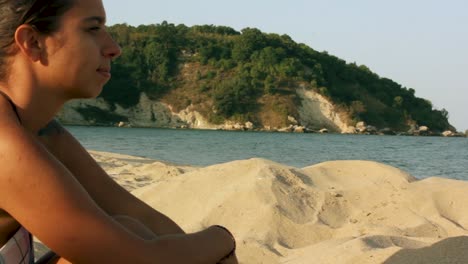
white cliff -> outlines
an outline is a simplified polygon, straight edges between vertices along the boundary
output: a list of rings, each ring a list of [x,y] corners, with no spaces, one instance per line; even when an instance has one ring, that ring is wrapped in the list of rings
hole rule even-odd
[[[346,133],[353,129],[343,120],[343,119],[340,113],[336,111],[334,104],[320,94],[312,90],[308,90],[304,88],[298,88],[297,93],[302,101],[302,105],[298,107],[299,119],[302,125],[310,129],[318,130],[325,128],[332,132]]]

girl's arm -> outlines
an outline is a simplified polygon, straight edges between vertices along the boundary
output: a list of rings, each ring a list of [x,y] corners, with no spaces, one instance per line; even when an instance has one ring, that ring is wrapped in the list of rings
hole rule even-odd
[[[232,239],[221,229],[214,227],[192,234],[161,235],[158,239],[150,241],[144,240],[130,232],[111,218],[106,210],[101,209],[100,203],[108,204],[111,199],[101,197],[95,200],[93,196],[97,190],[92,187],[88,190],[93,183],[92,178],[85,178],[84,184],[75,178],[71,170],[47,150],[28,132],[18,125],[2,120],[0,126],[0,206],[32,233],[58,254],[75,263],[215,263],[232,249]],[[84,161],[83,166],[90,165]],[[110,210],[117,210],[111,206]]]
[[[94,201],[109,215],[127,215],[140,221],[157,235],[185,233],[179,226],[166,216],[149,206],[145,203],[134,196],[114,181],[71,134],[56,121],[52,121],[45,129],[41,130],[39,138],[53,155],[65,165],[86,190]]]

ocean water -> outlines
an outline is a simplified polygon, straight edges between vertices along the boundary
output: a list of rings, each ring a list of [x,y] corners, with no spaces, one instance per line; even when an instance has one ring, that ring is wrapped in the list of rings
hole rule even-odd
[[[468,180],[468,138],[419,137],[323,134],[305,134],[254,132],[221,131],[201,130],[184,130],[141,128],[93,127],[68,126],[67,129],[88,149],[140,156],[183,165],[203,166],[255,157],[263,158],[299,168],[330,160],[371,160],[385,163],[400,168],[419,178],[424,178],[434,176],[456,179]]]

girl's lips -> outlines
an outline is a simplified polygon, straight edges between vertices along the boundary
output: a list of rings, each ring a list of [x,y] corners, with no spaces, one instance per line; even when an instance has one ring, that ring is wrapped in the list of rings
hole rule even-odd
[[[111,76],[110,69],[98,69],[97,72],[103,76],[107,78],[110,78]]]

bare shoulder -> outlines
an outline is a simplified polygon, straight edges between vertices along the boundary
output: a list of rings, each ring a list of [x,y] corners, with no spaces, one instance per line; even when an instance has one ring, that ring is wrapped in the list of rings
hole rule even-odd
[[[49,167],[59,170],[60,166],[33,135],[25,129],[14,119],[7,115],[2,115],[0,119],[4,119],[0,123],[0,198],[4,195],[8,193],[21,185],[25,187],[36,182],[39,177],[30,177],[29,173],[41,171],[42,167]],[[0,203],[0,207],[5,205],[5,199],[0,199]],[[16,197],[15,193],[12,193],[13,196],[7,198]]]

